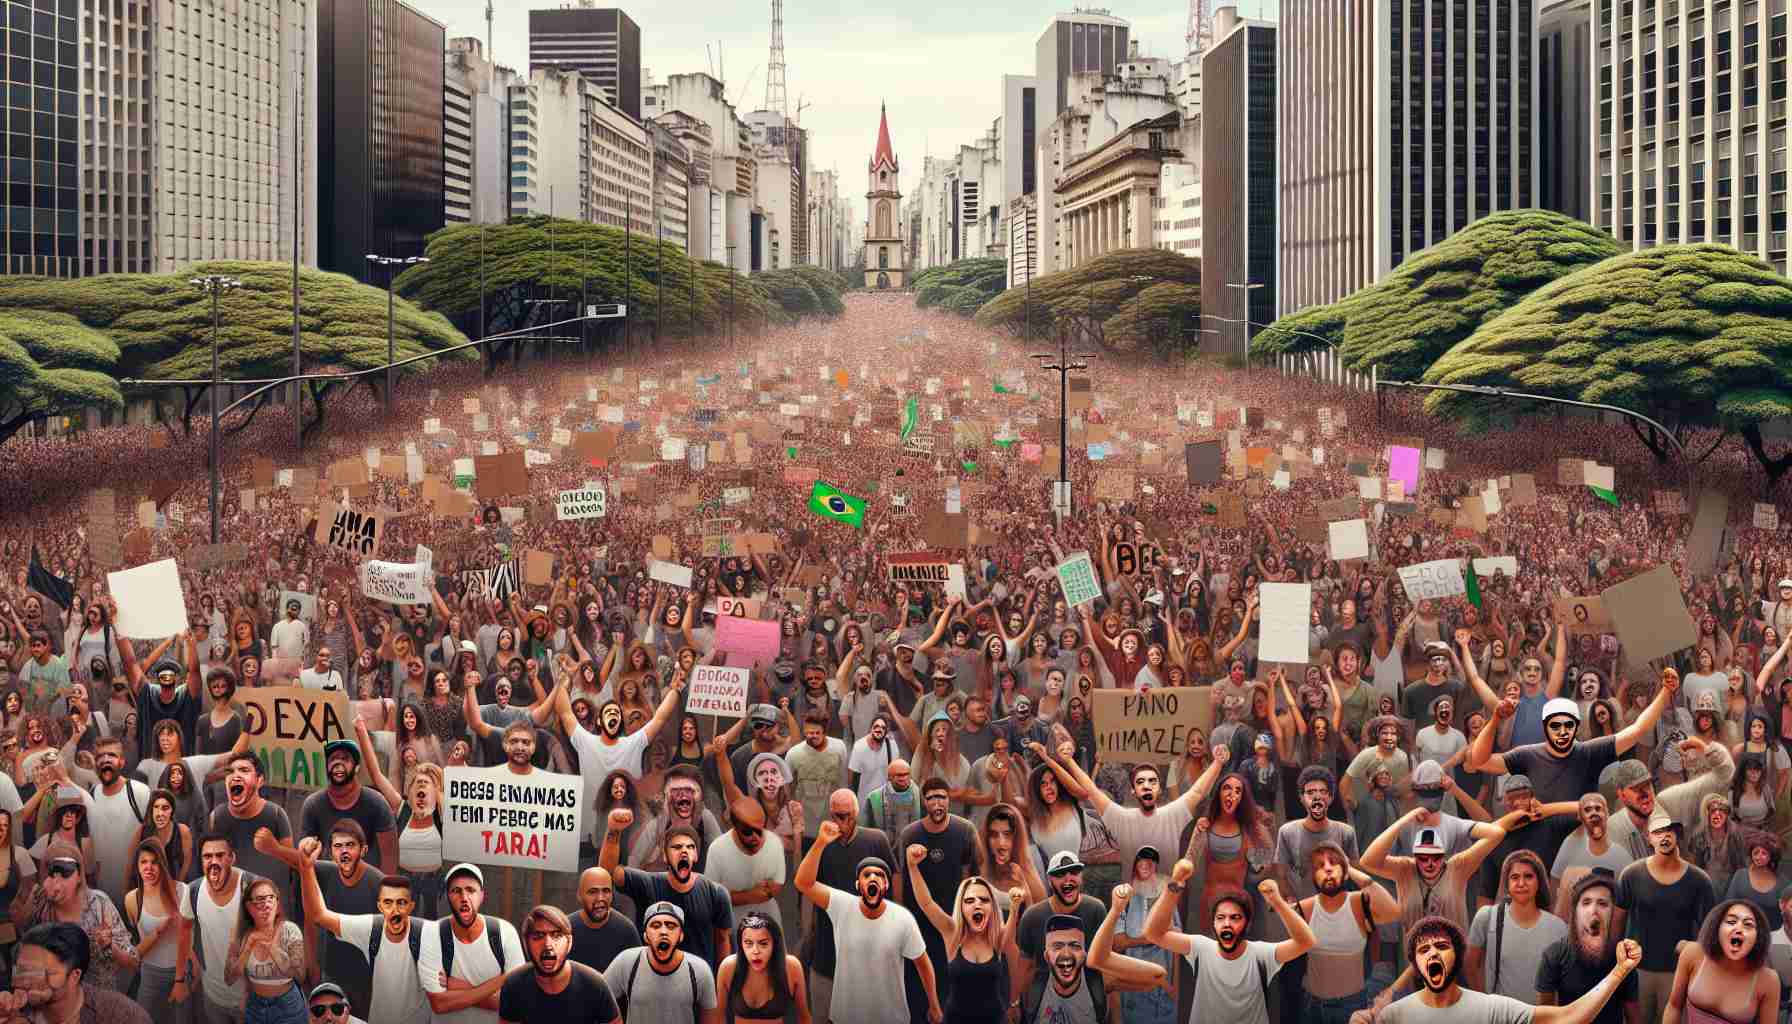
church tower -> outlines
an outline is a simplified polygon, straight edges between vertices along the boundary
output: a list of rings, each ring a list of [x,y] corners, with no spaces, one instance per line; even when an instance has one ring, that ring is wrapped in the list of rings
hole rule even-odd
[[[867,201],[867,220],[864,233],[864,284],[867,289],[901,288],[908,282],[902,220],[900,210],[899,165],[893,152],[887,121],[887,112],[880,109],[880,123],[876,146],[869,164]]]

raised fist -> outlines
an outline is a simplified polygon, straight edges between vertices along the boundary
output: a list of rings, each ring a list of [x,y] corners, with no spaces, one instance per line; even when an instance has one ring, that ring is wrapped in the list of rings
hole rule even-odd
[[[1267,901],[1275,902],[1280,899],[1279,887],[1273,879],[1264,878],[1260,883],[1258,887],[1259,891]]]
[[[1518,700],[1513,698],[1503,698],[1494,710],[1497,719],[1503,721],[1511,719],[1516,713],[1518,706]]]
[[[817,841],[823,844],[830,844],[839,839],[841,834],[840,826],[831,819],[821,823],[818,828]]]
[[[1616,950],[1617,968],[1626,974],[1636,969],[1642,959],[1642,948],[1636,940],[1626,939],[1619,943]]]
[[[1172,870],[1172,880],[1178,884],[1186,884],[1193,874],[1195,869],[1193,863],[1185,857],[1177,861]]]
[[[1126,907],[1132,894],[1132,888],[1129,884],[1121,883],[1114,888],[1111,893],[1111,904],[1117,910],[1123,911]]]
[[[919,843],[909,845],[906,849],[906,860],[912,866],[917,866],[927,858],[928,854],[927,847]]]
[[[634,823],[634,812],[626,808],[615,808],[608,814],[608,826],[611,832],[621,832],[629,828]]]

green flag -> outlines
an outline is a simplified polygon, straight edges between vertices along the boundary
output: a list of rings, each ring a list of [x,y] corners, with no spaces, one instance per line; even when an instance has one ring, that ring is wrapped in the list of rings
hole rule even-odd
[[[1014,392],[999,382],[993,384],[993,390],[995,394],[1012,394]]]
[[[862,528],[867,499],[848,495],[818,480],[813,485],[808,504],[809,510],[822,517],[851,525],[856,528]]]
[[[1596,486],[1588,485],[1590,490],[1598,497],[1615,507],[1619,506],[1620,502],[1618,497],[1614,491],[1601,488]]]
[[[903,419],[901,427],[900,439],[906,442],[918,424],[918,400],[911,396],[905,403]]]
[[[794,459],[798,457],[798,450],[796,446],[788,446],[786,449],[787,458]]]
[[[1482,607],[1482,599],[1472,556],[1468,561],[1468,565],[1465,575],[1466,598],[1473,605],[1478,608]]]
[[[978,462],[966,460],[962,464],[964,471],[968,474],[975,474],[978,470]]]
[[[1005,450],[1009,449],[1016,443],[1017,439],[995,439],[994,444],[999,447]]]

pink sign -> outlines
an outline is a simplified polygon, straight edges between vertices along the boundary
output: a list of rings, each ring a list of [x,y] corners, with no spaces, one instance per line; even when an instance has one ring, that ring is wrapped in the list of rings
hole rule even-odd
[[[1021,447],[1021,457],[1024,462],[1035,463],[1040,462],[1042,457],[1042,445],[1035,443],[1023,443]]]
[[[1405,493],[1408,498],[1417,494],[1419,477],[1423,454],[1421,449],[1402,446],[1391,446],[1390,450],[1388,479],[1402,481]]]
[[[732,654],[740,654],[742,661],[769,664],[776,661],[781,651],[781,630],[779,621],[750,619],[734,616],[719,616],[716,627],[716,649]]]

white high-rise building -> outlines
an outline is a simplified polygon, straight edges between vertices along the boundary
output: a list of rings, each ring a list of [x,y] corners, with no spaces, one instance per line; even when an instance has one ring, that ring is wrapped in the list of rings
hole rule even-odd
[[[702,218],[709,230],[709,243],[697,251],[696,256],[724,263],[731,257],[736,271],[751,273],[755,239],[753,228],[757,164],[753,154],[751,131],[727,99],[722,82],[704,72],[669,76],[664,83],[647,82],[643,88],[643,105],[676,132],[690,132],[695,124],[707,125],[707,175],[692,174],[706,183],[707,195],[692,197],[692,227]],[[671,113],[683,115],[682,119],[666,120]],[[709,211],[700,219],[699,206]],[[700,159],[693,151],[694,164]]]
[[[483,42],[475,37],[450,38],[444,56],[444,128],[445,212],[447,222],[503,223],[508,213],[509,169],[508,109],[509,89],[516,79],[514,70],[493,64],[484,53]]]
[[[511,216],[545,214],[651,233],[653,166],[645,128],[606,101],[603,91],[577,73],[543,68],[510,87],[511,187]]]

